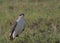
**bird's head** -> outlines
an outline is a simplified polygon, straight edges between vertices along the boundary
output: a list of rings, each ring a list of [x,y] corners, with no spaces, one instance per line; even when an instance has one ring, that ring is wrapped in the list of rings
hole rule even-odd
[[[24,16],[24,13],[20,13],[22,14],[19,14],[19,16]]]

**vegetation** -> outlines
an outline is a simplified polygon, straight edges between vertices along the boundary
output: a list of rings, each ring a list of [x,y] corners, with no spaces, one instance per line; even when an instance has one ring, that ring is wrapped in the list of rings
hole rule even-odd
[[[0,0],[0,43],[60,43],[60,0]],[[24,19],[25,17],[25,28],[24,32],[21,33],[19,37],[18,37],[12,41],[9,40],[9,32],[10,34],[12,24],[13,24],[18,17],[18,16],[20,13],[24,13],[25,15]]]

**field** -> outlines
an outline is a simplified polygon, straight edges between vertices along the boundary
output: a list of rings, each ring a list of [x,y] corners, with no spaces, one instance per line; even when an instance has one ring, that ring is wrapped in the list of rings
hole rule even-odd
[[[60,43],[60,0],[0,0],[0,43]],[[15,21],[18,17],[20,13],[24,13],[25,15],[24,20],[25,18],[25,30],[21,33],[19,37],[16,38],[12,41],[9,40],[9,36],[11,29],[11,28]]]

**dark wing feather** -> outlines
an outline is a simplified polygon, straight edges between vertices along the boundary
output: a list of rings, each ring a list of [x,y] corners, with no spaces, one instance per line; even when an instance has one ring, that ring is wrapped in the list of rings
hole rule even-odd
[[[12,26],[11,37],[17,25],[17,22],[15,22],[16,23]]]

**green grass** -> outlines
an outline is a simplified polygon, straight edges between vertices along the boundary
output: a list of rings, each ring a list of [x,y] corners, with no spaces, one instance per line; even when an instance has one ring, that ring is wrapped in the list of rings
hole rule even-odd
[[[60,34],[60,0],[0,0],[0,43],[60,43],[60,36],[59,38]],[[11,30],[12,25],[18,17],[19,14],[23,12],[25,15],[24,19],[25,17],[25,28],[24,32],[20,34],[20,36],[12,41],[9,40],[9,34]]]

